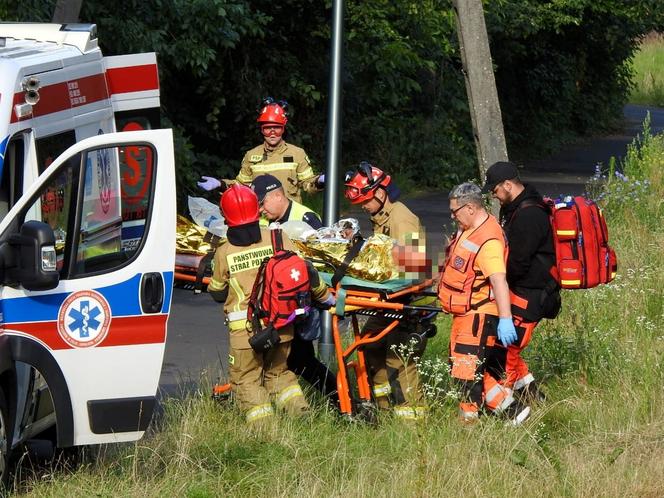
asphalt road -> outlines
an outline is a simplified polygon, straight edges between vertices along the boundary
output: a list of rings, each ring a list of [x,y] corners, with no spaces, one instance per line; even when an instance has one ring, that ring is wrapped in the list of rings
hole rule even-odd
[[[228,348],[221,306],[213,301],[207,293],[195,294],[190,290],[176,288],[174,292],[168,331],[165,357],[160,382],[160,388],[163,395],[181,395],[186,392],[196,390],[224,376]],[[553,197],[560,195],[576,195],[583,192],[585,183],[593,174],[597,163],[608,164],[610,157],[622,158],[625,154],[628,145],[642,129],[642,123],[649,109],[651,116],[651,129],[653,133],[664,132],[664,110],[629,105],[624,108],[624,127],[621,133],[586,140],[563,150],[547,158],[527,161],[522,164],[522,178],[536,186],[541,193]],[[450,215],[447,206],[447,191],[440,191],[409,198],[406,203],[419,216],[427,230],[428,245],[438,254],[442,250],[444,235],[450,231]],[[366,216],[358,213],[358,218],[364,219],[363,232],[369,232]]]

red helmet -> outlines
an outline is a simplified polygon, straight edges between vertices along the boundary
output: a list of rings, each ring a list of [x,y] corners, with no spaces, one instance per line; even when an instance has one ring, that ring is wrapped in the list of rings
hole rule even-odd
[[[284,101],[275,101],[270,97],[263,100],[257,121],[259,124],[275,124],[283,126],[287,125],[287,110],[288,104]]]
[[[376,190],[380,187],[386,188],[391,181],[391,177],[378,168],[363,160],[355,171],[350,171],[346,173],[345,180],[345,197],[353,204],[359,204],[374,198]]]
[[[221,197],[220,204],[222,213],[225,218],[228,227],[233,227],[247,224],[258,221],[260,216],[258,198],[252,189],[244,185],[235,183],[225,190]]]

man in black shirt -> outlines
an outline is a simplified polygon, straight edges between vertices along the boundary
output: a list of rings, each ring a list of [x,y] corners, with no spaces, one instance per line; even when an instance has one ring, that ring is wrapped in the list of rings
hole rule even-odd
[[[534,187],[521,182],[516,166],[510,162],[497,162],[488,169],[483,192],[490,192],[501,204],[499,218],[509,244],[509,254],[507,262],[507,281],[509,285],[513,317],[519,340],[506,348],[505,370],[506,374],[505,386],[514,389],[515,393],[538,398],[543,398],[521,353],[530,341],[533,330],[541,318],[555,318],[560,308],[559,287],[552,273],[555,269],[555,254],[552,231],[549,219],[550,210]]]

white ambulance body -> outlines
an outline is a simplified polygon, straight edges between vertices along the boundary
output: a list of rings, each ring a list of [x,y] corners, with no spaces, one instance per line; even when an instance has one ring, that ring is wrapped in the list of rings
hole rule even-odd
[[[155,53],[103,58],[97,44],[94,25],[0,24],[0,453],[0,470],[4,475],[8,453],[19,444],[49,430],[60,447],[140,439],[151,418],[162,364],[170,305],[175,251],[175,191],[172,131],[158,129],[159,87]]]

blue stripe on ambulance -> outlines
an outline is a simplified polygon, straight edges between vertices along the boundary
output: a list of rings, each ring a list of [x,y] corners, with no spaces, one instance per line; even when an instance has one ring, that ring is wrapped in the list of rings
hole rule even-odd
[[[2,304],[4,324],[15,323],[47,321],[57,320],[57,313],[62,303],[71,293],[66,292],[53,294],[6,299]],[[137,274],[130,279],[114,285],[93,289],[103,295],[110,305],[112,317],[124,316],[142,315],[138,294],[142,274]],[[161,312],[166,314],[169,308],[173,282],[173,272],[164,272],[164,302]],[[128,296],[137,296],[129,299]]]

